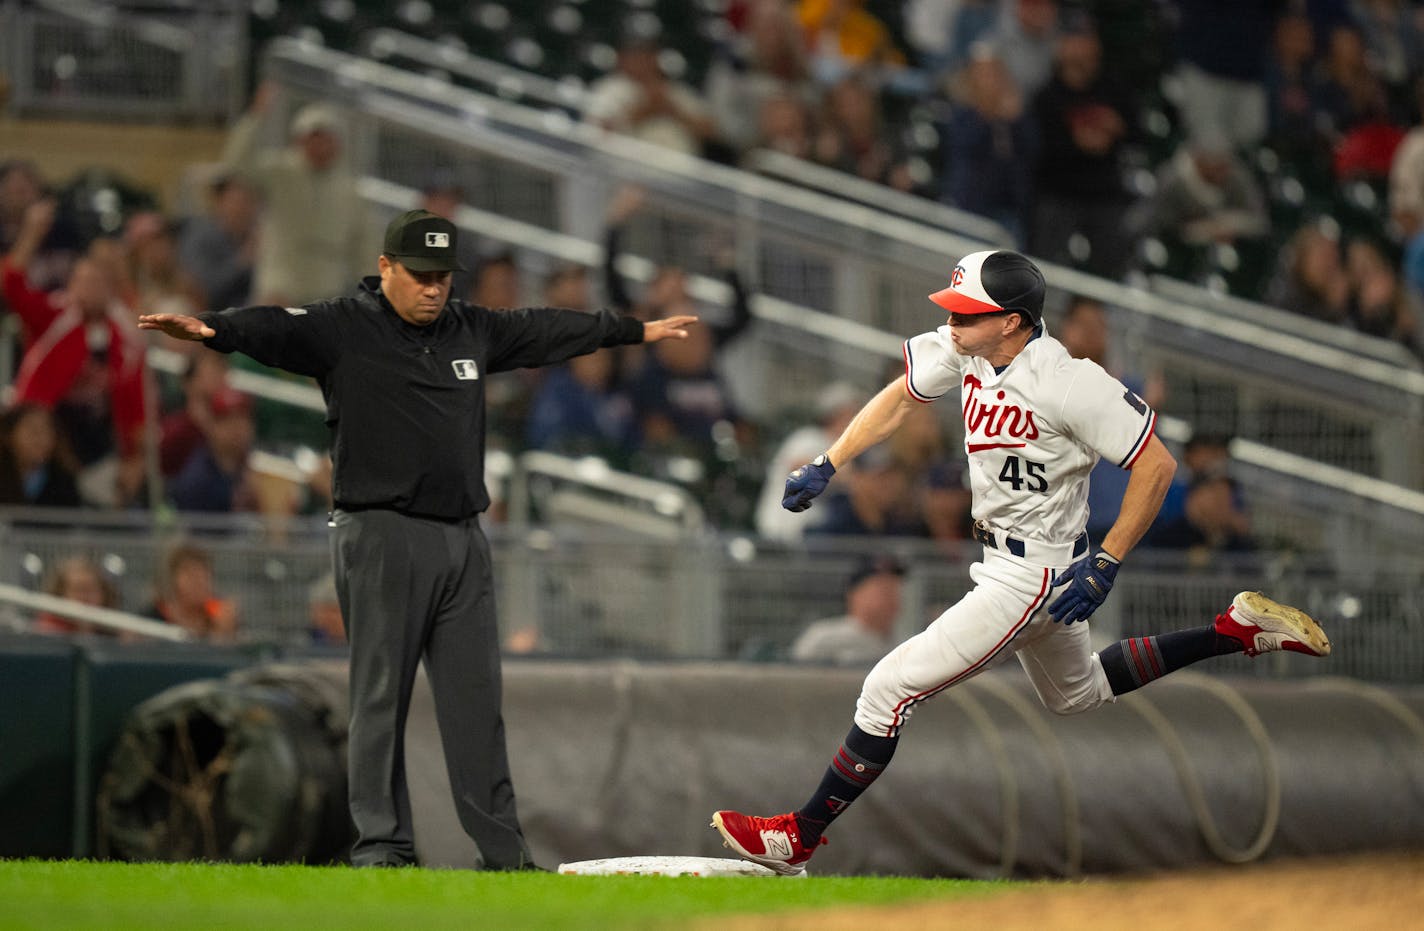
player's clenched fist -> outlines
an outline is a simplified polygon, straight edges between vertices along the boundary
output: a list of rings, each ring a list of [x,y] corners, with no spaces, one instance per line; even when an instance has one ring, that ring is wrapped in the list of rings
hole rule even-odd
[[[785,494],[782,501],[783,508],[795,512],[800,512],[809,508],[813,499],[824,491],[836,470],[824,454],[816,457],[812,462],[798,468],[789,473],[785,486]]]
[[[1100,551],[1095,555],[1074,564],[1063,574],[1068,586],[1049,607],[1049,613],[1053,620],[1067,624],[1080,620],[1086,620],[1104,601],[1111,589],[1120,565],[1119,561],[1104,551]]]

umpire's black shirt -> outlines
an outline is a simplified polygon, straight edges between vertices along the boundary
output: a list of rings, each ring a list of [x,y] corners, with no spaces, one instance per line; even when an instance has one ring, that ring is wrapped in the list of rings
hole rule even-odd
[[[318,379],[327,407],[326,422],[333,434],[333,495],[338,509],[385,508],[416,516],[450,520],[467,518],[489,507],[484,480],[485,402],[484,379],[491,373],[558,362],[608,346],[642,342],[642,323],[607,311],[593,313],[547,308],[494,311],[452,298],[433,322],[421,328],[400,318],[380,290],[380,277],[364,277],[356,294],[293,308],[254,306],[198,315],[215,333],[204,345],[221,352],[239,351],[265,364]]]

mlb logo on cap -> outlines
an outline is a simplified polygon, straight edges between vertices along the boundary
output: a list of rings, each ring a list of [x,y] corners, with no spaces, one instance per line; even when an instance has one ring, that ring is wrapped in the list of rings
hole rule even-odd
[[[402,214],[391,221],[385,232],[383,254],[391,259],[398,261],[412,272],[431,272],[465,270],[457,255],[457,229],[451,221],[424,210],[416,209]]]
[[[965,256],[952,272],[949,287],[928,295],[931,301],[954,314],[974,315],[1016,311],[1024,313],[1034,325],[1040,322],[1046,286],[1042,273],[1028,258],[1016,252],[1001,250],[978,252]]]

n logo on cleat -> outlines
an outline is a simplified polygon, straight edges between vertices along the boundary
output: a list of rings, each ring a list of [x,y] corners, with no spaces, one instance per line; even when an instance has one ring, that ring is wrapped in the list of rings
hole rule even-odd
[[[788,839],[784,835],[767,833],[762,835],[767,854],[775,857],[788,858],[792,856],[792,850]]]

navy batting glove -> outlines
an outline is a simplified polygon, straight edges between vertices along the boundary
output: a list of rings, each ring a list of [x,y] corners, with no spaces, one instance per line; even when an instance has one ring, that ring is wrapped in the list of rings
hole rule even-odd
[[[785,484],[785,492],[782,502],[783,508],[795,512],[804,511],[810,507],[813,499],[823,492],[836,470],[823,453],[809,463],[794,470],[789,474]]]
[[[1067,583],[1067,587],[1049,607],[1049,614],[1054,621],[1068,624],[1089,618],[1105,600],[1111,589],[1120,566],[1119,561],[1104,551],[1098,551],[1093,557],[1076,562],[1066,571],[1063,578]]]

